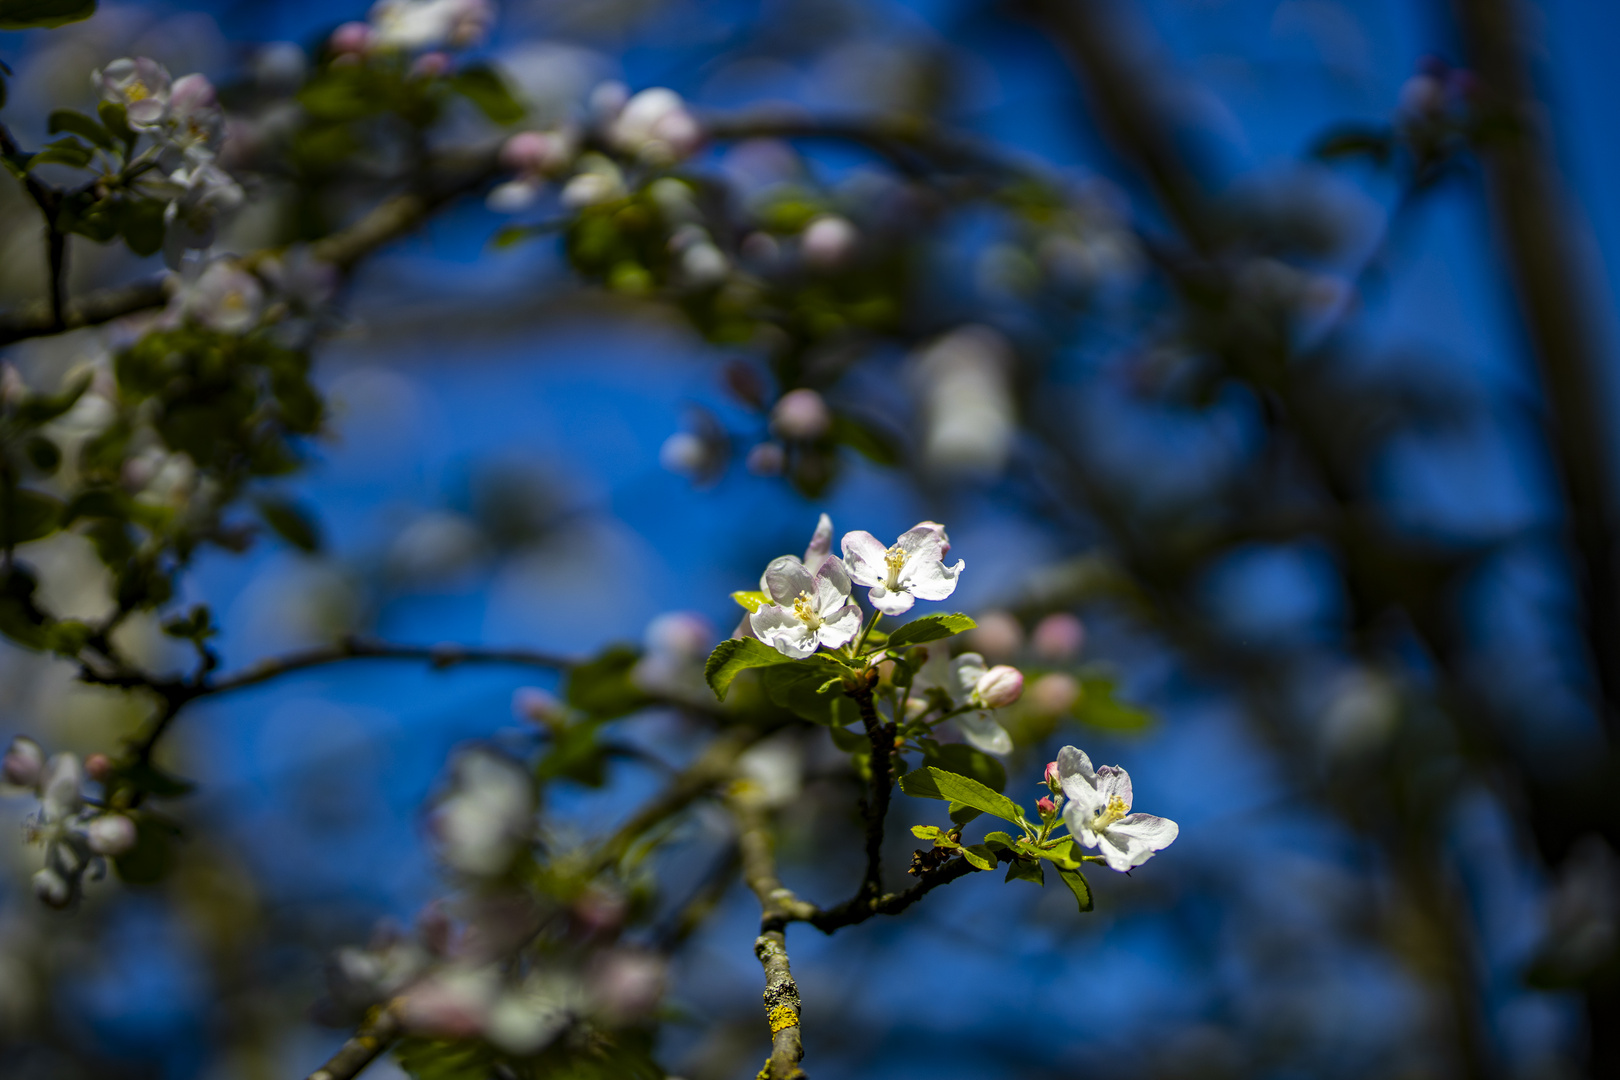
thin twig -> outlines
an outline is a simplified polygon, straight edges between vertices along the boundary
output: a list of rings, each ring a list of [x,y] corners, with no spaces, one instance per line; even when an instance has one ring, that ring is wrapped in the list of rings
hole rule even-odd
[[[870,793],[861,806],[866,828],[865,846],[866,867],[857,897],[876,898],[882,891],[882,850],[886,818],[892,795],[892,766],[896,730],[893,724],[884,724],[876,711],[872,685],[868,684],[848,693],[856,701],[871,748],[870,769],[871,774]],[[867,673],[875,679],[876,671],[872,669]]]
[[[384,1008],[360,1027],[354,1035],[322,1066],[309,1075],[308,1080],[351,1080],[385,1052],[401,1033],[399,1021],[391,1009]]]

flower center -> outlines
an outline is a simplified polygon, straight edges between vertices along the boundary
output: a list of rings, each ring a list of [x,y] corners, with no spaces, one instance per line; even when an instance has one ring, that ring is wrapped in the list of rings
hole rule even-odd
[[[906,552],[897,544],[887,549],[885,556],[885,561],[888,571],[888,579],[885,586],[892,590],[898,588],[900,572],[904,565],[906,558]]]
[[[125,93],[130,102],[133,103],[141,101],[151,97],[151,93],[144,83],[138,80],[134,80],[126,89]]]
[[[1093,832],[1100,833],[1127,814],[1128,808],[1121,797],[1115,795],[1110,798],[1106,806],[1098,809],[1090,826]]]
[[[818,629],[823,621],[820,615],[815,609],[808,593],[802,593],[793,601],[793,610],[797,618],[812,630]]]

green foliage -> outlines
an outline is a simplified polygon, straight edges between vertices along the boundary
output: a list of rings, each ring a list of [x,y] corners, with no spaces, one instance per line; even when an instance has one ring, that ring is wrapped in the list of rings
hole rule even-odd
[[[558,779],[567,779],[592,787],[601,787],[606,781],[606,749],[599,741],[598,736],[604,720],[590,719],[552,730],[550,743],[536,770],[536,776],[543,783]]]
[[[47,536],[55,531],[61,519],[62,503],[50,495],[15,487],[8,476],[0,479],[0,546],[8,548]]]
[[[1084,676],[1081,681],[1083,692],[1073,708],[1074,715],[1081,722],[1102,730],[1119,733],[1137,733],[1145,730],[1153,724],[1153,716],[1146,710],[1117,698],[1117,680],[1111,676]]]
[[[764,668],[761,673],[761,682],[769,699],[775,704],[811,722],[841,730],[860,722],[858,705],[843,692],[841,674],[834,664],[808,661],[777,663]],[[861,745],[865,746],[865,735],[860,734]],[[773,648],[772,653],[784,660]]]
[[[706,681],[719,699],[723,701],[732,683],[741,672],[749,669],[795,663],[775,649],[753,638],[735,638],[723,641],[712,651],[706,662],[704,673]]]
[[[1004,795],[971,778],[939,768],[926,765],[901,777],[899,782],[901,790],[909,796],[937,799],[966,806],[1016,824],[1022,823],[1023,815],[1017,804]]]
[[[897,437],[874,421],[849,415],[845,412],[834,415],[829,437],[832,441],[848,446],[875,464],[887,467],[897,466],[902,462],[901,443]]]
[[[322,547],[319,526],[310,510],[285,497],[271,494],[261,494],[254,497],[254,502],[264,522],[278,536],[300,550],[310,554],[317,551]]]
[[[0,30],[24,30],[42,28],[51,28],[86,19],[95,13],[98,0],[0,0]]]
[[[959,613],[922,616],[889,631],[888,645],[892,648],[901,648],[942,639],[975,628],[976,624],[971,617]]]
[[[612,645],[596,658],[573,667],[564,680],[563,695],[565,703],[598,720],[610,719],[633,712],[650,704],[652,699],[632,680],[633,669],[641,657],[639,651],[628,645]]]
[[[448,80],[450,89],[464,97],[478,108],[492,122],[504,125],[517,122],[524,117],[526,110],[516,99],[503,78],[493,69],[485,65],[473,65],[462,70]]]
[[[65,132],[79,136],[98,146],[110,151],[115,149],[117,144],[113,136],[100,122],[76,110],[61,108],[54,110],[49,114],[47,124],[49,133],[54,134]]]
[[[1085,913],[1093,910],[1093,899],[1089,884],[1083,873],[1077,869],[1070,870],[1059,866],[1058,871],[1059,875],[1075,896],[1080,912]]]
[[[929,740],[925,745],[924,764],[969,778],[996,792],[1004,792],[1007,778],[1005,769],[999,760],[964,744],[938,744]],[[954,800],[947,811],[954,822],[965,823],[977,817],[981,809]]]
[[[113,859],[114,868],[120,879],[127,884],[137,885],[158,883],[170,874],[175,861],[175,845],[180,831],[172,824],[152,814],[142,813],[134,817],[136,828],[136,842],[130,850]]]
[[[447,1041],[418,1038],[406,1038],[398,1043],[394,1052],[399,1065],[414,1080],[485,1080],[492,1075],[499,1058],[493,1049],[480,1042],[468,1040]]]

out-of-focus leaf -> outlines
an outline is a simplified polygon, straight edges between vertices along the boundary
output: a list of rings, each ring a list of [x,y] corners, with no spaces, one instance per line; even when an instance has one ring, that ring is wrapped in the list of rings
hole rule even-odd
[[[65,137],[47,144],[45,148],[35,154],[28,160],[27,167],[30,171],[47,164],[61,164],[76,168],[83,168],[89,165],[93,157],[93,151],[75,138]]]
[[[57,394],[31,394],[15,406],[15,417],[20,424],[31,427],[42,425],[60,416],[73,407],[88,388],[92,377],[86,373],[71,382]]]
[[[761,591],[738,591],[731,593],[731,598],[750,613],[756,612],[764,605],[771,602],[770,596]]]
[[[629,713],[646,706],[651,701],[646,693],[635,684],[631,676],[641,654],[634,648],[623,644],[610,647],[599,656],[572,668],[563,682],[563,696],[566,703],[597,719],[609,719]]]
[[[263,520],[280,537],[300,550],[311,553],[320,549],[321,542],[318,524],[308,510],[285,498],[268,495],[261,495],[255,498],[255,503]]]
[[[19,488],[0,488],[0,545],[11,546],[43,538],[56,530],[61,519],[62,503],[50,495]]]
[[[154,820],[143,814],[135,819],[137,840],[131,849],[113,860],[115,869],[120,879],[127,884],[153,884],[165,878],[173,867],[176,832],[173,826]]]
[[[464,69],[449,80],[451,88],[474,104],[492,122],[503,125],[513,123],[523,118],[526,112],[499,74],[487,66],[478,65]]]
[[[0,0],[0,30],[23,30],[55,27],[89,18],[97,9],[97,0]]]
[[[1092,676],[1081,679],[1083,692],[1073,708],[1073,715],[1081,722],[1103,730],[1122,733],[1143,732],[1153,724],[1152,714],[1139,707],[1116,698],[1116,681],[1110,676]]]
[[[52,134],[67,132],[84,138],[96,145],[108,150],[115,149],[116,141],[104,126],[91,117],[72,109],[60,108],[52,111],[48,118],[48,131]]]
[[[976,624],[972,618],[960,613],[925,615],[889,631],[888,645],[895,649],[942,639],[975,628]]]
[[[162,248],[166,229],[165,218],[165,204],[155,198],[119,202],[116,212],[117,227],[131,251],[145,257],[154,254]]]
[[[1325,134],[1312,145],[1309,155],[1321,160],[1328,161],[1359,157],[1366,157],[1380,164],[1386,164],[1394,153],[1394,133],[1387,128],[1341,127]]]
[[[834,417],[829,435],[834,441],[848,446],[875,464],[892,467],[901,462],[900,444],[892,434],[875,424],[864,419],[841,414]]]

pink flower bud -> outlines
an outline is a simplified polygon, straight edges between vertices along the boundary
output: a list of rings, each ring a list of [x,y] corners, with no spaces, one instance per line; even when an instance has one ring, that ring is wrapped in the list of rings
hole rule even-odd
[[[1058,762],[1054,761],[1048,763],[1045,769],[1044,776],[1045,783],[1050,787],[1056,790],[1060,784],[1060,775]]]
[[[1056,813],[1056,805],[1050,796],[1044,796],[1038,799],[1036,806],[1043,819],[1048,819]]]
[[[1068,712],[1081,697],[1082,687],[1075,678],[1065,672],[1055,672],[1040,676],[1031,686],[1028,701],[1029,706],[1042,715],[1056,716]]]
[[[1010,705],[1019,699],[1023,691],[1024,676],[1018,669],[1008,665],[996,665],[985,672],[975,683],[974,693],[986,708],[996,709]]]
[[[835,215],[824,215],[813,220],[805,230],[801,241],[804,260],[808,265],[820,269],[834,269],[846,263],[854,253],[859,241],[859,233],[855,226],[845,218]]]
[[[411,68],[412,75],[430,79],[442,76],[450,69],[450,58],[445,52],[433,51],[422,54],[414,61]]]
[[[98,854],[115,857],[126,853],[134,847],[137,837],[136,827],[130,818],[121,814],[106,814],[93,819],[86,827],[89,847]]]
[[[749,472],[758,476],[773,476],[780,475],[785,467],[785,454],[780,444],[772,442],[763,442],[752,447],[746,456],[745,465]]]
[[[971,632],[973,644],[977,651],[989,659],[1002,659],[1016,655],[1023,645],[1024,635],[1022,626],[1015,617],[1005,612],[993,611],[977,617],[977,627]]]
[[[799,388],[788,392],[780,398],[772,412],[771,425],[773,432],[784,438],[793,439],[814,439],[826,433],[831,425],[832,417],[821,395],[815,391],[807,388]]]
[[[503,144],[500,154],[500,162],[505,168],[520,172],[540,172],[545,168],[551,156],[550,139],[545,134],[535,131],[523,131],[512,136]]]
[[[113,763],[109,756],[103,753],[95,753],[87,756],[84,763],[86,774],[93,780],[104,783],[113,774]]]
[[[39,745],[31,739],[19,736],[15,738],[0,761],[0,781],[20,787],[35,787],[38,783],[46,760]]]
[[[1035,628],[1032,635],[1032,645],[1037,655],[1050,662],[1064,662],[1074,659],[1082,650],[1085,639],[1084,626],[1078,618],[1068,613],[1057,613],[1044,618]]]
[[[371,43],[373,32],[369,24],[358,21],[351,21],[336,28],[329,39],[328,44],[332,52],[340,54],[360,54],[367,51]]]

